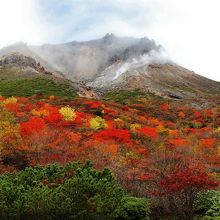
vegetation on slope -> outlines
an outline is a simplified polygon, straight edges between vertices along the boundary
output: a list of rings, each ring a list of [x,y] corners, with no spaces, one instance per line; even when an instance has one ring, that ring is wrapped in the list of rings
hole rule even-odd
[[[220,191],[209,190],[199,194],[199,195],[195,204],[197,213],[206,217],[202,218],[205,220],[212,219],[216,219],[216,220],[220,219]]]
[[[66,164],[70,162],[79,160],[84,162],[88,159],[92,161],[95,169],[100,170],[109,167],[120,185],[132,195],[141,198],[149,198],[153,217],[161,219],[165,216],[173,216],[178,219],[191,220],[196,215],[202,215],[208,218],[214,216],[217,220],[218,212],[216,205],[207,206],[203,204],[204,198],[197,202],[207,190],[218,190],[220,174],[220,153],[219,149],[220,121],[220,110],[218,106],[213,104],[211,108],[196,108],[182,102],[173,102],[136,97],[129,105],[122,105],[118,103],[99,100],[92,100],[81,98],[77,98],[71,101],[67,101],[56,97],[43,97],[42,99],[18,97],[0,97],[0,170],[4,178],[8,175],[16,175],[16,173],[10,174],[3,174],[7,172],[25,170],[29,167],[35,167],[47,165],[53,163]],[[122,204],[117,212],[128,214],[122,210],[129,208],[133,214],[143,204],[142,200],[138,201],[134,198],[127,198],[121,198]],[[101,184],[99,190],[95,195],[99,194],[95,204],[102,209],[106,206],[109,210],[109,203],[102,197],[103,193]],[[82,194],[82,198],[88,198],[86,189]],[[5,192],[3,180],[3,185],[0,185],[0,192]],[[51,189],[54,185],[46,185],[44,189]],[[135,217],[132,218],[128,216],[123,219],[139,219]],[[80,206],[80,210],[85,210],[84,205]],[[7,210],[6,206],[2,204],[3,210]],[[42,187],[37,181],[36,187]],[[35,168],[33,172],[37,172],[39,168]],[[22,189],[23,183],[17,188]],[[33,203],[24,205],[30,207]],[[35,195],[28,194],[31,198]],[[136,202],[140,205],[136,208]],[[90,172],[85,175],[90,176]],[[53,201],[58,201],[54,197]],[[90,208],[90,203],[86,203]],[[197,209],[196,204],[200,204]],[[65,184],[66,179],[61,185]]]
[[[104,219],[108,220],[115,219],[148,219],[149,213],[149,207],[146,199],[132,197],[125,193],[125,191],[117,185],[116,181],[109,170],[97,171],[93,169],[91,163],[87,162],[84,166],[77,163],[70,163],[65,166],[61,166],[54,164],[43,167],[28,168],[22,171],[9,174],[0,175],[0,217],[2,220],[13,219],[34,219],[38,220],[51,219]]]
[[[122,90],[110,92],[106,94],[105,93],[104,99],[108,101],[114,101],[123,104],[131,104],[141,102],[143,102],[143,99],[154,99],[162,101],[164,99],[160,97],[155,95],[155,94],[149,92],[147,93],[137,89],[135,90]]]
[[[35,78],[30,78],[14,80],[10,80],[4,79],[6,80],[0,80],[0,94],[7,97],[13,96],[28,97],[40,93],[46,96],[51,96],[51,95],[63,97],[72,98],[76,97],[76,93],[73,88],[71,88],[68,84],[60,83],[56,83],[52,80],[47,78],[43,78],[37,77]]]

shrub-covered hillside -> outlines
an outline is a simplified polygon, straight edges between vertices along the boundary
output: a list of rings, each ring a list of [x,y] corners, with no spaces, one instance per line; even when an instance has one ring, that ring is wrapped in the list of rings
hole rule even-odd
[[[62,97],[73,98],[76,96],[76,93],[73,88],[72,88],[66,83],[57,83],[51,79],[47,78],[40,77],[36,77],[34,78],[19,79],[13,80],[1,79],[0,82],[0,93],[1,95],[9,97],[14,95],[22,97],[27,97],[32,96],[36,94],[43,94],[48,96],[53,95]]]
[[[0,209],[1,219],[23,219],[27,216],[32,219],[106,219],[148,219],[150,206],[152,219],[162,219],[170,217],[189,220],[196,216],[206,219],[218,219],[219,214],[218,201],[213,198],[218,194],[218,188],[220,168],[220,109],[213,101],[206,105],[197,106],[191,101],[168,101],[157,97],[151,94],[145,95],[137,91],[131,92],[129,96],[120,91],[116,93],[107,94],[104,100],[91,100],[83,98],[75,98],[68,101],[48,93],[43,97],[0,97],[0,169],[2,174],[0,178],[0,192],[1,196]],[[93,162],[94,170],[85,162],[89,159]],[[73,161],[81,161],[82,165],[72,164]],[[111,176],[110,171],[105,170],[106,167],[110,169],[116,179]],[[209,197],[211,202],[207,205],[204,201]]]
[[[147,200],[130,196],[119,186],[109,170],[97,171],[92,168],[91,162],[88,161],[84,166],[77,163],[70,163],[65,166],[61,166],[54,164],[49,165],[45,167],[26,168],[25,170],[16,173],[6,174],[0,176],[1,191],[0,192],[1,199],[0,208],[0,218],[3,219],[58,219],[148,219],[149,215],[149,206]]]

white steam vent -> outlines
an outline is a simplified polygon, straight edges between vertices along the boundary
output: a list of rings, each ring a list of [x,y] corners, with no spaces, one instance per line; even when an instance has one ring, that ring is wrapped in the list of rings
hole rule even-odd
[[[128,61],[121,65],[121,66],[117,71],[116,69],[115,75],[113,78],[114,81],[116,79],[124,73],[129,70],[136,69],[144,66],[148,66],[150,64],[155,63],[164,64],[172,61],[170,59],[169,57],[165,51],[161,49],[160,51],[153,50],[149,53],[143,55],[138,58],[134,58],[130,61]]]

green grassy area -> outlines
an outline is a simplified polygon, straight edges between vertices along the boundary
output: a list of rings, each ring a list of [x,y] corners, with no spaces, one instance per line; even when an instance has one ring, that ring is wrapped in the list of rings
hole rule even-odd
[[[130,91],[128,90],[123,90],[115,91],[107,93],[104,97],[105,100],[110,101],[114,101],[123,104],[134,103],[138,103],[139,101],[139,99],[145,98],[149,99],[150,98],[161,100],[162,100],[162,98],[154,94],[149,92],[147,93],[141,91],[137,89],[135,90]]]
[[[20,79],[14,80],[4,79],[0,79],[0,93],[1,95],[6,97],[13,96],[19,96],[26,97],[31,96],[37,93],[41,93],[46,96],[50,96],[51,95],[69,98],[73,98],[77,95],[73,88],[72,88],[66,83],[67,84],[61,83],[56,83],[52,80],[50,79],[37,77],[37,78]]]

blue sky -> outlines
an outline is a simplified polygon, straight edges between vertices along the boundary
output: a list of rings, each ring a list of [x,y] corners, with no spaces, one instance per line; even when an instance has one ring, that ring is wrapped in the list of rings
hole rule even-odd
[[[220,40],[220,32],[219,27],[220,15],[219,11],[220,5],[220,0],[118,0],[17,0],[0,0],[0,25],[1,29],[0,40],[0,48],[15,42],[22,41],[36,45],[47,43],[61,43],[76,40],[88,40],[98,38],[103,36],[107,33],[113,33],[119,36],[148,37],[163,45],[172,59],[179,64],[207,77],[220,81],[220,67],[219,62]]]
[[[130,35],[131,36],[137,36],[142,37],[143,35],[147,35],[146,27],[154,21],[150,19],[151,7],[149,4],[144,5],[142,0],[140,0],[141,4],[136,1],[127,0],[125,1],[117,0],[113,1],[109,0],[62,0],[64,1],[52,0],[47,1],[43,0],[38,0],[38,9],[45,23],[49,24],[59,31],[59,30],[63,33],[54,38],[54,41],[67,41],[75,39],[76,40],[87,40],[103,36],[105,33],[112,32],[117,35],[124,36]]]

